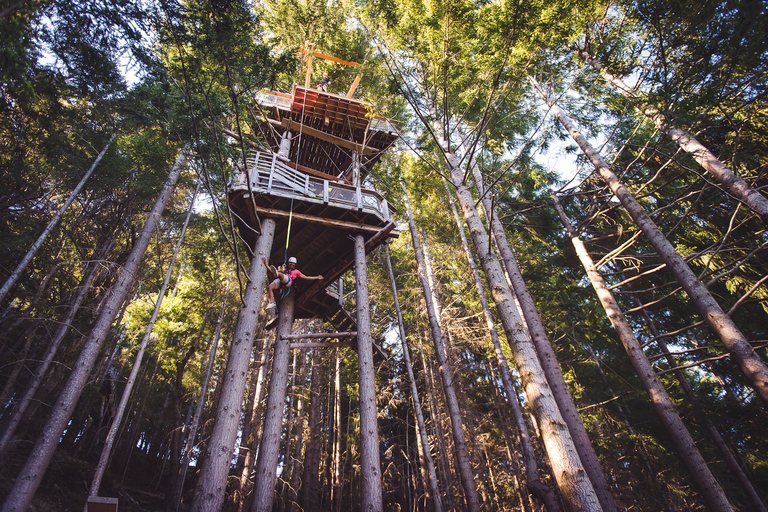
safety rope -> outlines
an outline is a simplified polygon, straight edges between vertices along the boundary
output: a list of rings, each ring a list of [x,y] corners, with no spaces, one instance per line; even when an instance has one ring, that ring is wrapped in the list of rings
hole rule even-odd
[[[291,187],[291,202],[289,214],[289,220],[286,237],[286,242],[285,246],[283,268],[287,268],[288,251],[291,231],[293,210],[295,195],[295,191]],[[295,154],[295,162],[296,168],[298,171],[299,161],[300,145],[302,141],[304,118],[307,96],[305,91],[302,107],[300,120],[300,127],[298,141],[299,146],[297,146]],[[315,50],[311,49],[309,53],[310,59]]]

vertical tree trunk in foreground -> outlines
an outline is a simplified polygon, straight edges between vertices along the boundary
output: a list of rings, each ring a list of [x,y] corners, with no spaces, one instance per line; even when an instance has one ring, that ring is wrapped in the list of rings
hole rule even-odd
[[[89,496],[97,496],[102,478],[111,458],[113,445],[131,394],[134,383],[141,365],[144,353],[148,345],[151,334],[163,302],[164,296],[171,278],[173,270],[193,209],[196,197],[202,184],[198,181],[197,187],[192,197],[186,217],[172,256],[151,317],[145,329],[145,333],[134,361],[133,368],[124,388],[120,402],[114,414],[112,424],[109,431],[90,487]],[[172,452],[170,457],[178,457],[177,453]]]
[[[768,406],[768,368],[732,320],[697,277],[634,197],[611,169],[609,165],[578,130],[573,122],[555,103],[550,100],[535,81],[531,78],[534,87],[551,109],[553,113],[590,160],[595,168],[655,249],[662,260],[698,309],[704,319],[723,342],[733,359],[747,377],[764,405]]]
[[[181,462],[179,475],[175,478],[174,493],[174,498],[175,510],[178,510],[183,492],[185,480],[195,440],[200,419],[205,402],[205,399],[212,372],[214,362],[229,293],[229,280],[225,286],[226,291],[219,315],[213,340],[212,340],[205,373],[193,418],[191,422]]]
[[[355,238],[354,254],[355,258],[355,268],[357,323],[359,398],[360,405],[361,469],[361,500],[360,511],[365,512],[383,512],[382,476],[380,462],[375,379],[370,317],[365,243],[364,236],[357,234]]]
[[[340,350],[336,348],[334,357],[335,361],[334,382],[334,394],[333,429],[334,437],[333,442],[332,471],[331,510],[337,510],[341,499],[342,478],[341,477],[341,454],[342,450],[341,443],[342,440],[341,435],[341,375],[342,356]],[[339,297],[343,300],[343,293],[339,293]]]
[[[292,385],[292,392],[298,394],[294,423],[296,423],[292,453],[290,449],[290,436],[286,434],[286,453],[288,457],[284,459],[284,467],[291,465],[290,485],[287,494],[287,511],[294,512],[298,509],[298,495],[303,485],[302,476],[303,472],[302,451],[304,443],[304,406],[305,398],[307,367],[310,362],[306,350],[295,350],[294,355],[294,375],[297,354],[301,356],[301,363],[298,380]],[[287,482],[284,472],[282,480]]]
[[[249,434],[250,438],[243,440],[247,446],[247,450],[240,479],[240,494],[241,498],[238,504],[238,512],[248,508],[249,498],[252,488],[250,477],[255,465],[261,426],[260,418],[263,412],[262,404],[265,392],[269,356],[271,352],[273,337],[265,333],[266,314],[264,320],[260,320],[259,333],[264,339],[260,357],[256,389],[254,390],[255,400],[252,416],[248,419],[252,426]]]
[[[491,249],[488,236],[477,211],[470,189],[464,181],[464,174],[455,155],[447,149],[448,145],[440,129],[438,139],[462,208],[477,254],[482,266],[510,346],[525,394],[540,428],[543,442],[552,466],[553,473],[570,511],[594,512],[603,510],[590,478],[586,474],[574,441],[561,413],[549,384],[546,379],[534,345],[524,326],[502,268]]]
[[[487,326],[497,360],[508,403],[513,413],[518,429],[526,470],[526,488],[544,504],[548,512],[560,512],[560,507],[552,489],[541,481],[538,474],[538,465],[528,429],[524,421],[506,358],[502,351],[494,321],[482,284],[481,279],[465,234],[463,224],[460,219],[447,183],[444,182],[448,199],[451,209],[474,280],[486,321]],[[482,190],[482,182],[478,182],[478,190]]]
[[[42,432],[3,505],[2,512],[23,512],[27,510],[53,456],[62,434],[71,416],[109,330],[122,304],[131,290],[141,262],[168,200],[187,161],[187,153],[184,149],[178,157],[161,192],[152,209],[124,267],[119,270],[118,277],[80,354]]]
[[[417,420],[418,434],[423,451],[426,467],[427,478],[425,483],[427,488],[427,499],[433,501],[435,512],[442,512],[442,504],[434,462],[431,456],[428,437],[425,425],[410,356],[410,350],[408,346],[404,328],[404,322],[400,308],[395,279],[392,268],[388,245],[384,244],[385,262],[386,263],[393,295],[404,359],[408,375],[412,402],[413,400],[414,412]]]
[[[231,461],[240,423],[241,409],[260,306],[266,278],[266,268],[261,260],[262,256],[270,254],[274,235],[275,223],[274,219],[265,219],[262,223],[262,233],[257,239],[249,273],[249,282],[244,294],[244,304],[240,310],[234,331],[225,373],[220,386],[221,392],[216,414],[214,427],[207,450],[207,456],[202,468],[191,510],[197,512],[216,512],[221,509],[224,500]]]
[[[447,358],[447,351],[445,347],[445,336],[437,315],[435,301],[436,293],[429,285],[426,268],[419,238],[404,181],[400,180],[403,191],[403,198],[411,232],[413,246],[430,326],[435,347],[435,354],[439,367],[449,416],[451,421],[454,444],[458,469],[465,495],[467,509],[471,511],[479,511],[481,507],[480,500],[469,459],[461,414],[453,381],[453,373],[450,363]]]
[[[596,453],[574,403],[551,344],[544,328],[535,303],[528,289],[517,262],[514,252],[510,246],[502,223],[493,206],[488,192],[485,188],[479,167],[473,159],[469,163],[472,169],[476,187],[498,251],[515,295],[517,299],[543,369],[561,413],[568,427],[585,470],[593,485],[604,512],[616,512],[616,505],[609,486],[601,467]]]
[[[313,348],[310,357],[312,371],[309,396],[308,433],[301,482],[301,508],[306,512],[315,512],[319,510],[321,505],[319,468],[322,443],[322,406],[323,396],[322,383],[324,370],[319,348]],[[300,459],[300,452],[296,451],[296,457]],[[303,429],[303,422],[297,428]]]
[[[748,184],[721,161],[706,147],[687,131],[674,126],[668,123],[664,115],[651,105],[644,103],[639,107],[641,111],[655,124],[657,128],[665,133],[685,151],[689,153],[704,169],[724,185],[726,189],[755,212],[767,226],[768,224],[768,199]],[[639,95],[619,78],[602,69],[601,64],[594,59],[587,50],[579,50],[578,55],[598,72],[609,83],[621,92],[625,97],[640,100]]]
[[[287,390],[290,349],[290,341],[282,337],[290,334],[293,321],[294,309],[294,293],[290,293],[279,303],[278,323],[276,329],[272,370],[268,393],[265,415],[255,472],[255,478],[254,499],[252,507],[252,512],[270,512],[272,508],[277,472],[284,405]]]
[[[604,309],[619,337],[642,384],[649,396],[656,412],[668,432],[692,478],[694,485],[701,494],[710,510],[720,512],[729,512],[733,510],[720,485],[710,471],[683,422],[677,413],[671,400],[645,355],[638,340],[593,262],[585,247],[568,220],[556,196],[551,192],[555,207]]]
[[[60,220],[65,212],[77,196],[84,185],[90,177],[99,163],[106,153],[111,144],[117,136],[116,131],[107,143],[94,162],[75,188],[70,194],[65,202],[54,217],[40,235],[22,260],[0,289],[0,305],[5,298],[12,287],[22,274]]]

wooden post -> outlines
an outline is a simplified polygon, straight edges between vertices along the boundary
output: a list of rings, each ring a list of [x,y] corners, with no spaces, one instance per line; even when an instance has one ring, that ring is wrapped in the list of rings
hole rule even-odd
[[[283,134],[281,138],[278,154],[278,158],[281,158],[287,160],[289,159],[290,150],[292,139],[292,134],[290,130],[286,130]]]
[[[377,418],[377,409],[371,331],[369,309],[365,241],[362,235],[355,235],[355,273],[357,297],[358,357],[361,439],[361,510],[368,512],[381,512],[383,508]]]
[[[253,512],[270,512],[272,508],[274,491],[275,487],[283,416],[283,406],[287,390],[289,358],[290,354],[289,343],[285,336],[290,335],[294,312],[294,293],[289,293],[280,303],[274,350],[272,374],[269,386],[264,423],[256,467]]]
[[[362,210],[362,193],[361,189],[360,168],[360,155],[357,151],[353,151],[352,155],[353,159],[353,164],[352,180],[355,187],[356,193],[356,203],[358,210]]]
[[[220,396],[213,429],[208,445],[208,451],[199,476],[191,511],[200,512],[220,510],[225,499],[225,493],[232,454],[236,441],[240,423],[240,413],[248,372],[259,310],[267,278],[267,271],[260,258],[270,254],[274,238],[275,224],[274,219],[264,219],[262,223],[263,234],[257,239],[249,273],[250,281],[243,294],[244,304],[240,309],[232,337],[231,346],[225,372],[220,384]]]
[[[356,89],[359,84],[362,77],[362,72],[358,73],[345,97],[352,97]]]
[[[308,59],[307,68],[305,80],[305,88],[310,88],[310,83],[312,66],[313,52],[314,48],[314,44],[310,43],[307,45],[307,49]]]

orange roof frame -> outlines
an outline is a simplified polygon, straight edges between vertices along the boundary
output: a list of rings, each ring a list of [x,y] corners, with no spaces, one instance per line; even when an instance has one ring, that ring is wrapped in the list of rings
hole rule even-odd
[[[312,61],[314,57],[338,63],[350,67],[359,68],[361,69],[365,67],[365,63],[361,64],[345,60],[318,52],[314,51],[314,43],[306,42],[305,45],[309,48],[299,48],[297,51],[308,56],[307,70],[305,77],[305,88],[310,88],[310,79],[312,67]],[[358,73],[345,97],[352,97],[362,77],[362,72]]]

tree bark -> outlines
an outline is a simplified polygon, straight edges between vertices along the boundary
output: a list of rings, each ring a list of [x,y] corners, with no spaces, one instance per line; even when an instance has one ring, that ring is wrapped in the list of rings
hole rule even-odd
[[[48,237],[79,193],[96,168],[99,163],[106,153],[111,144],[117,136],[117,132],[114,132],[112,136],[89,169],[72,192],[70,194],[65,202],[37,239],[25,256],[5,282],[0,290],[0,304],[5,299],[12,286],[15,284]]]
[[[411,361],[410,352],[405,333],[403,316],[400,308],[395,279],[391,263],[388,245],[384,244],[385,258],[397,315],[399,332],[403,352],[403,356],[408,375],[412,401],[417,422],[418,434],[423,451],[427,477],[425,484],[428,500],[432,501],[436,512],[442,512],[442,502],[434,462],[430,453],[429,442]]]
[[[525,464],[526,474],[525,484],[528,490],[545,505],[548,512],[560,512],[560,507],[552,489],[540,480],[538,472],[538,465],[528,429],[525,423],[517,396],[517,391],[512,379],[506,359],[503,353],[495,326],[495,322],[489,307],[480,276],[465,234],[463,224],[460,219],[447,183],[445,183],[447,196],[451,209],[473,277],[475,285],[481,304],[497,361],[507,401],[513,413],[517,427]],[[478,190],[482,191],[482,181],[478,180],[476,175]],[[516,466],[516,461],[512,462]]]
[[[529,291],[518,265],[516,257],[506,237],[505,230],[485,188],[482,176],[476,163],[473,159],[469,164],[472,168],[475,183],[493,238],[502,260],[505,269],[537,353],[538,357],[561,413],[575,444],[579,457],[600,501],[602,507],[605,512],[616,512],[616,504],[596,453],[574,403],[551,344],[545,330],[534,301]]]
[[[369,304],[365,242],[363,235],[357,234],[355,238],[354,254],[355,258],[355,269],[357,322],[359,399],[360,403],[361,455],[360,459],[361,469],[361,503],[360,510],[366,512],[383,512],[383,503],[377,417],[377,409],[374,367]]]
[[[274,236],[275,220],[267,219],[262,222],[262,232],[256,242],[249,273],[249,283],[243,296],[244,304],[240,310],[234,331],[225,374],[220,385],[221,393],[216,414],[216,419],[207,452],[207,457],[203,465],[191,509],[194,512],[215,512],[221,509],[224,500],[230,465],[240,422],[242,402],[253,345],[253,340],[266,278],[266,269],[261,260],[261,256],[270,254]]]
[[[226,291],[217,322],[214,337],[212,341],[207,363],[205,375],[202,382],[197,404],[189,429],[180,466],[180,471],[176,478],[173,492],[174,498],[175,510],[178,510],[183,493],[184,483],[196,437],[199,423],[202,413],[215,359],[222,324],[226,308],[227,301],[229,294],[229,280],[224,287]]]
[[[244,440],[247,446],[246,454],[240,479],[240,494],[241,498],[238,504],[238,512],[248,508],[245,504],[249,499],[249,495],[252,488],[249,476],[253,471],[256,459],[256,454],[260,437],[259,432],[260,420],[263,410],[262,404],[266,387],[265,384],[268,371],[268,360],[272,345],[272,336],[265,336],[265,325],[266,314],[263,319],[263,321],[260,316],[260,324],[259,331],[264,340],[261,350],[256,388],[254,389],[255,402],[251,418],[250,416],[251,429],[249,433],[249,439]]]
[[[82,351],[51,413],[50,417],[4,503],[2,512],[23,512],[28,508],[50,462],[53,456],[61,435],[67,424],[113,321],[132,286],[140,264],[167,202],[171,195],[187,159],[187,153],[184,149],[178,157],[158,198],[124,267],[120,269],[117,280],[101,312],[91,333],[86,340]]]
[[[289,340],[282,338],[290,333],[293,321],[294,307],[294,293],[290,293],[280,301],[278,320],[275,337],[272,373],[270,381],[264,421],[255,472],[255,478],[254,499],[252,507],[252,512],[270,512],[272,508],[277,472],[284,404],[287,389],[289,357],[290,355]]]
[[[708,508],[713,511],[728,512],[733,510],[719,483],[712,474],[684,424],[677,413],[671,400],[641,348],[640,344],[625,317],[595,266],[583,243],[579,238],[566,216],[555,194],[551,193],[555,207],[565,228],[595,290],[634,367],[643,386],[646,390],[657,414],[664,425],[690,475],[695,486],[704,498]]]
[[[61,321],[61,325],[54,338],[49,344],[45,355],[39,365],[31,381],[27,385],[24,395],[18,403],[5,427],[0,443],[0,459],[23,416],[42,383],[46,373],[60,345],[70,328],[73,320],[88,292],[100,266],[98,262],[93,262],[80,286],[67,314]],[[113,238],[101,252],[101,258],[106,255],[116,240]]]
[[[541,428],[543,441],[551,463],[554,475],[569,509],[573,511],[593,511],[603,510],[599,499],[590,479],[585,472],[573,439],[548,382],[544,377],[544,373],[535,348],[519,314],[513,296],[498,260],[492,252],[487,234],[479,217],[472,194],[464,180],[464,174],[455,155],[449,149],[441,130],[437,136],[462,208],[476,251],[481,263],[518,369],[524,391]]]
[[[644,234],[655,249],[664,263],[686,292],[705,320],[722,341],[735,361],[747,377],[764,405],[768,406],[768,368],[735,324],[693,272],[685,261],[665,237],[635,198],[611,169],[609,165],[576,128],[574,123],[553,101],[549,99],[534,80],[530,78],[536,90],[550,107],[553,113],[590,160],[595,168]]]
[[[768,199],[738,176],[690,133],[671,124],[659,110],[643,101],[635,91],[624,83],[621,79],[605,71],[599,62],[594,59],[585,48],[577,52],[582,59],[597,71],[609,83],[621,92],[625,97],[641,101],[640,109],[656,126],[660,130],[665,133],[685,151],[689,153],[705,170],[723,184],[728,191],[754,211],[767,226],[768,224]]]
[[[461,413],[453,381],[453,371],[447,357],[444,332],[439,321],[434,292],[429,284],[423,255],[405,184],[401,178],[401,186],[403,190],[403,197],[412,237],[412,241],[432,335],[435,347],[435,355],[438,363],[447,405],[448,412],[452,427],[452,435],[459,474],[465,494],[467,509],[471,511],[480,511],[481,504],[470,463],[462,421]]]
[[[197,187],[192,197],[186,217],[167,270],[165,278],[158,295],[152,315],[145,329],[145,333],[136,356],[132,370],[124,389],[120,402],[116,411],[99,460],[89,491],[89,496],[97,496],[102,478],[111,460],[112,448],[126,408],[136,378],[141,365],[144,353],[148,345],[150,337],[163,302],[164,296],[171,278],[173,270],[192,212],[197,194],[202,183],[198,182]],[[176,457],[179,455],[172,452],[171,457]]]
[[[323,365],[318,348],[313,348],[311,356],[311,368],[312,372],[309,393],[308,435],[305,452],[302,476],[301,499],[301,506],[305,512],[317,512],[320,508],[320,483],[319,476],[320,456],[322,440],[322,393]],[[295,456],[300,457],[298,451]]]

